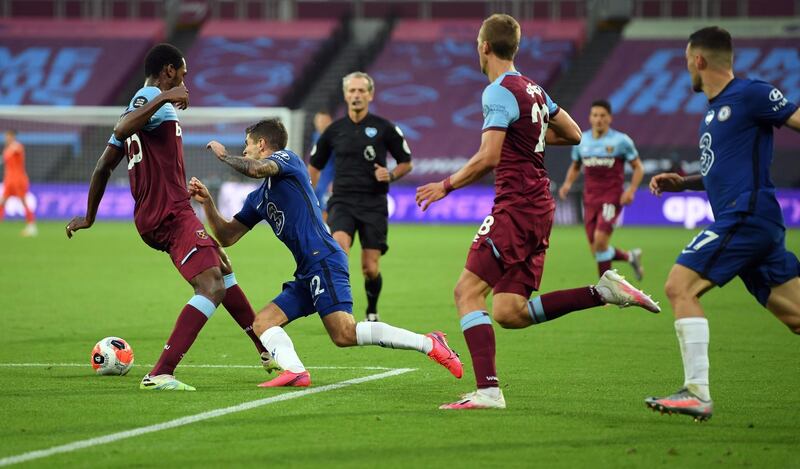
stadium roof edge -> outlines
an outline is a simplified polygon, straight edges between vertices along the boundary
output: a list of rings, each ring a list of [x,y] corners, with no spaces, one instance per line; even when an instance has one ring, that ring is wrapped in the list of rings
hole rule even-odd
[[[686,39],[693,31],[712,25],[718,25],[728,30],[734,38],[763,38],[800,37],[800,18],[783,18],[744,18],[728,19],[718,18],[696,19],[635,19],[628,24],[623,33],[624,39]]]

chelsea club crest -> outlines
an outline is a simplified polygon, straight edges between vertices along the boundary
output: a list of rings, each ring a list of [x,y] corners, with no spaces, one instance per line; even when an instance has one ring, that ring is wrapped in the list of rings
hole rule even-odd
[[[378,132],[376,128],[374,127],[366,127],[365,130],[365,134],[370,138],[374,138],[377,134]]]

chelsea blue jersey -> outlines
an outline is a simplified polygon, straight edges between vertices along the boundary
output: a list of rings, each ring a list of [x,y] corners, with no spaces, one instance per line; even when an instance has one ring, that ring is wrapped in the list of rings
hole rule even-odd
[[[276,235],[291,251],[297,264],[296,275],[305,272],[316,263],[336,252],[343,252],[331,235],[323,221],[320,208],[310,182],[310,177],[303,161],[299,156],[288,150],[280,150],[267,157],[279,166],[279,174],[266,178],[260,187],[248,195],[241,211],[233,217],[250,229],[262,220],[266,220]]]
[[[734,78],[717,96],[710,100],[707,111],[699,129],[699,139],[701,174],[716,219],[738,213],[752,213],[783,225],[783,217],[769,172],[773,156],[773,127],[781,127],[797,109],[796,105],[788,101],[778,89],[765,81]]]

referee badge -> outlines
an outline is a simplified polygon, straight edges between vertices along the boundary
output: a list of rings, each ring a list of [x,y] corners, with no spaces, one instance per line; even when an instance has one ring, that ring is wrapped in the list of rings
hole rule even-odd
[[[370,138],[374,138],[377,134],[378,132],[376,128],[372,127],[366,127],[365,130],[365,134]]]
[[[363,154],[365,159],[368,161],[372,161],[375,159],[376,155],[375,149],[372,145],[368,145],[364,150]]]
[[[720,122],[724,122],[725,121],[730,117],[731,113],[731,108],[728,106],[723,106],[719,111],[717,117]]]

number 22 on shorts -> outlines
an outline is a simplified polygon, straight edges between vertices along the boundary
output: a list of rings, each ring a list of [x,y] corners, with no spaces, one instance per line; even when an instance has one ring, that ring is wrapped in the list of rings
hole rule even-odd
[[[489,214],[484,220],[474,238],[473,243],[478,241],[480,236],[483,236],[489,233],[490,230],[495,221],[493,216]]]
[[[325,292],[325,288],[321,288],[321,280],[319,276],[313,276],[310,282],[310,289],[314,298]]]

